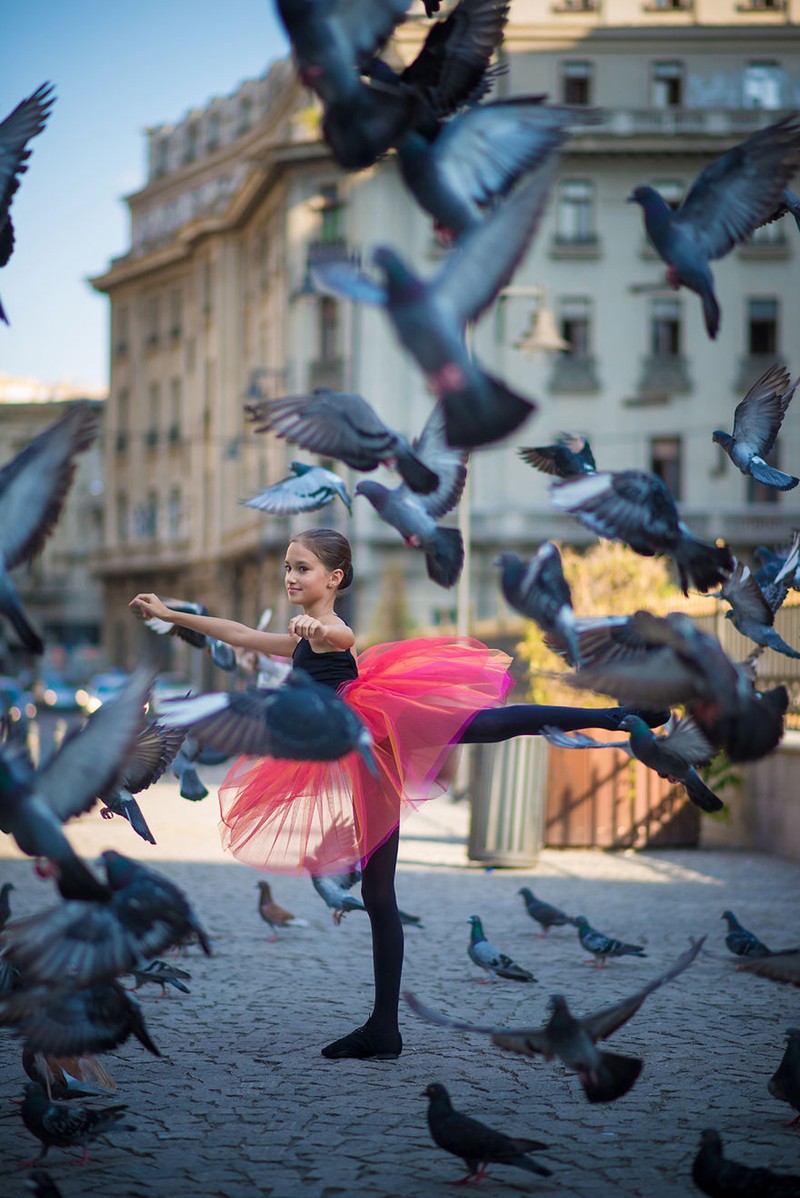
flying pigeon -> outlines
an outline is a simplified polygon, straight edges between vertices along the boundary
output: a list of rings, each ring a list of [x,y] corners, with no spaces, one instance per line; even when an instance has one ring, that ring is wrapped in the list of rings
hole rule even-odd
[[[307,922],[298,918],[282,907],[274,901],[269,883],[262,880],[256,883],[259,890],[258,911],[262,919],[269,925],[273,932],[272,941],[277,940],[277,928],[294,927],[304,927],[308,926]]]
[[[54,989],[52,984],[28,986],[15,990],[13,994],[0,998],[0,1024],[14,1027],[32,1051],[63,1058],[108,1051],[123,1044],[132,1034],[152,1055],[161,1056],[160,1052],[149,1036],[139,1005],[116,980],[111,980],[88,987],[75,989]],[[56,986],[64,984],[64,975],[53,982]]]
[[[42,1144],[42,1151],[34,1163],[38,1164],[46,1155],[50,1147],[83,1147],[82,1165],[90,1159],[87,1145],[90,1141],[106,1134],[124,1117],[128,1105],[122,1104],[100,1108],[81,1107],[72,1103],[50,1102],[46,1093],[38,1084],[28,1083],[25,1087],[25,1096],[21,1108],[21,1116],[26,1127]]]
[[[45,650],[41,638],[29,623],[9,571],[39,554],[60,518],[74,476],[76,455],[90,447],[98,434],[98,417],[95,407],[88,403],[79,403],[70,407],[65,415],[29,442],[27,446],[0,470],[0,611],[11,623],[25,648],[31,653],[40,654]],[[2,231],[0,227],[0,263],[2,263]],[[2,153],[0,153],[0,172],[2,168]]]
[[[348,260],[311,262],[312,274],[321,291],[385,307],[399,340],[423,371],[430,389],[444,405],[447,440],[453,446],[468,448],[497,442],[515,430],[533,411],[535,405],[483,371],[468,353],[463,330],[476,320],[508,282],[529,245],[545,207],[555,168],[552,162],[534,173],[488,218],[462,238],[459,252],[447,257],[436,275],[428,283],[415,275],[393,249],[383,246],[374,251],[372,261],[384,277],[383,285],[377,284]]]
[[[101,815],[107,818],[119,815],[127,819],[139,836],[151,845],[156,843],[137,801],[134,796],[153,785],[163,774],[179,750],[184,738],[183,730],[162,728],[156,723],[148,723],[141,729],[124,765],[123,769],[114,786],[101,797],[105,805],[101,810]]]
[[[358,751],[372,772],[376,770],[371,749],[371,736],[354,711],[330,689],[316,682],[305,670],[293,669],[280,686],[273,691],[213,692],[186,699],[165,701],[159,711],[159,722],[168,727],[189,728],[200,742],[229,753],[299,760],[335,760],[353,750]]]
[[[351,498],[342,480],[336,473],[321,466],[292,461],[290,465],[291,475],[249,499],[240,500],[240,504],[274,515],[289,515],[318,510],[328,505],[338,496],[347,508],[348,513],[352,513]]]
[[[363,902],[355,896],[348,893],[350,886],[354,885],[360,873],[354,877],[352,874],[338,875],[311,875],[311,880],[315,890],[320,896],[332,912],[333,921],[338,925],[346,913],[353,911],[366,911]]]
[[[85,1054],[75,1056],[59,1057],[35,1051],[26,1042],[22,1052],[22,1065],[28,1076],[45,1090],[49,1098],[60,1101],[99,1096],[108,1096],[116,1091],[116,1083],[93,1055]]]
[[[537,898],[529,888],[523,887],[517,893],[521,895],[526,909],[531,918],[538,922],[543,930],[539,935],[543,937],[547,935],[551,927],[555,927],[573,924],[573,919],[557,908]]]
[[[766,370],[735,409],[733,435],[715,429],[711,439],[721,446],[742,474],[751,476],[762,484],[780,491],[787,491],[797,486],[800,479],[770,466],[765,459],[773,447],[790,402],[800,379],[791,382],[789,374],[782,366],[775,364]]]
[[[702,810],[709,812],[720,810],[724,805],[702,780],[695,766],[706,763],[716,754],[714,749],[692,718],[688,716],[680,720],[673,730],[663,735],[656,735],[639,716],[628,714],[621,721],[619,727],[630,734],[630,749],[634,757],[663,777],[681,783],[692,802]]]
[[[596,463],[588,439],[581,435],[563,433],[554,445],[535,447],[521,447],[518,452],[521,458],[534,468],[544,473],[566,479],[596,473]]]
[[[692,1179],[699,1190],[713,1198],[726,1197],[739,1198],[800,1198],[800,1175],[777,1174],[765,1167],[751,1167],[726,1158],[723,1153],[723,1146],[719,1133],[711,1128],[700,1133],[700,1147],[695,1157],[692,1168]]]
[[[166,621],[156,617],[148,617],[144,622],[147,627],[158,634],[176,636],[193,647],[207,650],[218,667],[229,673],[236,669],[236,659],[234,650],[224,642],[193,629]],[[175,599],[166,599],[161,601],[170,609],[205,616],[210,614],[207,607],[202,604]]]
[[[467,1173],[457,1184],[477,1182],[485,1175],[490,1164],[510,1165],[541,1176],[550,1176],[551,1171],[530,1158],[529,1153],[546,1149],[547,1145],[536,1140],[524,1138],[514,1138],[454,1109],[446,1087],[438,1083],[428,1084],[423,1094],[429,1101],[427,1117],[431,1136],[438,1147],[461,1158],[467,1168]]]
[[[633,955],[639,957],[647,957],[646,953],[641,946],[625,943],[618,939],[606,935],[592,928],[587,918],[582,915],[577,915],[573,921],[578,931],[578,938],[583,948],[594,956],[596,966],[604,967],[606,958]]]
[[[761,545],[754,550],[754,555],[759,564],[759,569],[754,572],[754,578],[762,589],[774,582],[776,577],[780,574],[784,576],[784,567],[792,550],[793,544],[786,553],[778,553],[765,546]],[[800,564],[797,565],[790,580],[790,589],[800,590]]]
[[[726,946],[734,954],[741,957],[762,957],[770,955],[770,951],[764,943],[753,933],[742,926],[732,911],[726,909],[720,918],[725,919],[728,929],[725,939]]]
[[[0,124],[0,267],[7,265],[14,248],[14,231],[10,211],[12,200],[19,186],[19,177],[28,170],[27,163],[31,153],[27,146],[28,141],[42,132],[50,115],[55,98],[52,85],[46,82],[18,105]],[[8,318],[0,301],[0,320],[9,325]]]
[[[778,1100],[789,1104],[798,1114],[788,1121],[785,1126],[800,1126],[800,1029],[792,1027],[787,1029],[787,1041],[783,1058],[767,1085],[770,1094]]]
[[[567,657],[571,665],[579,667],[581,663],[580,651],[576,632],[576,622],[569,585],[564,576],[560,552],[552,542],[544,541],[534,558],[527,563],[511,552],[503,552],[494,561],[501,571],[501,589],[506,600],[512,608],[527,618],[535,621],[544,632],[558,638],[567,647]]]
[[[292,396],[245,405],[249,418],[257,424],[256,432],[271,431],[302,448],[343,462],[354,470],[368,472],[382,464],[396,470],[410,490],[420,494],[428,494],[437,488],[439,481],[437,474],[417,453],[404,437],[385,424],[362,396],[319,388],[309,395]]]
[[[755,580],[750,569],[741,562],[737,561],[733,572],[724,582],[720,592],[720,597],[727,600],[732,607],[725,615],[742,635],[758,644],[791,658],[800,658],[800,652],[786,643],[774,627],[774,617],[788,594],[794,573],[800,559],[800,539],[796,534],[792,551],[775,580],[763,590]]]
[[[702,170],[675,212],[653,187],[637,186],[627,199],[641,205],[648,240],[667,265],[667,283],[674,288],[686,286],[701,298],[706,329],[710,338],[716,338],[720,321],[720,313],[709,263],[726,255],[753,232],[780,204],[784,189],[800,167],[800,118],[794,113],[763,129],[733,147]]]
[[[187,994],[191,992],[185,982],[191,980],[191,974],[159,959],[154,959],[145,967],[132,969],[131,972],[134,978],[134,985],[132,989],[136,991],[144,985],[151,984],[161,985],[161,998],[166,996],[166,986],[170,985],[181,992]]]
[[[580,1019],[572,1015],[563,996],[557,995],[551,999],[551,1015],[547,1023],[539,1028],[506,1029],[492,1026],[480,1026],[446,1017],[423,1004],[409,991],[404,992],[404,999],[416,1014],[437,1025],[487,1035],[500,1048],[526,1056],[542,1055],[547,1061],[557,1058],[569,1069],[577,1073],[587,1098],[592,1103],[612,1101],[628,1092],[640,1073],[643,1063],[639,1058],[603,1052],[597,1049],[596,1042],[605,1039],[636,1014],[649,994],[675,978],[693,963],[704,942],[704,936],[677,959],[672,966],[631,996]]]
[[[471,961],[489,974],[501,978],[523,982],[532,982],[536,980],[532,973],[520,966],[486,939],[481,920],[477,915],[469,916],[471,932],[467,951]]]

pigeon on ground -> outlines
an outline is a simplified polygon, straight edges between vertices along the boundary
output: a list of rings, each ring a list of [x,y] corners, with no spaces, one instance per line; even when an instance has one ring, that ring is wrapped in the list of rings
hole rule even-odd
[[[168,727],[189,729],[199,742],[229,753],[297,760],[335,760],[354,750],[358,751],[372,773],[376,772],[369,732],[353,710],[329,688],[317,683],[305,670],[293,669],[277,689],[207,693],[187,699],[165,701],[158,711],[159,722]]]
[[[227,672],[235,671],[236,659],[233,648],[222,641],[190,628],[163,620],[157,617],[148,617],[144,622],[147,627],[159,635],[168,635],[177,637],[195,648],[208,651],[215,665]],[[161,602],[171,609],[197,615],[209,616],[208,608],[201,604],[177,599],[166,599]]]
[[[588,439],[583,435],[563,433],[554,445],[535,447],[521,447],[518,452],[524,461],[541,472],[564,479],[573,478],[586,474],[596,474],[596,463]]]
[[[90,1141],[106,1134],[124,1117],[128,1105],[124,1104],[101,1108],[80,1107],[72,1103],[50,1102],[46,1093],[38,1084],[28,1083],[25,1087],[25,1096],[21,1108],[21,1116],[26,1127],[42,1144],[42,1151],[34,1163],[38,1164],[46,1155],[50,1147],[83,1147],[82,1165],[90,1159],[87,1145]]]
[[[2,930],[9,920],[11,913],[10,892],[15,889],[13,883],[8,882],[4,882],[0,888],[0,930]]]
[[[416,1014],[437,1025],[491,1036],[493,1042],[500,1048],[526,1056],[542,1055],[547,1061],[557,1058],[569,1069],[577,1073],[589,1102],[609,1102],[627,1093],[642,1070],[643,1061],[638,1058],[603,1052],[597,1049],[596,1042],[605,1039],[637,1013],[649,994],[675,978],[693,963],[705,940],[704,936],[682,954],[672,966],[631,996],[580,1019],[572,1015],[563,996],[557,995],[551,999],[551,1015],[547,1023],[539,1028],[506,1029],[492,1026],[479,1026],[444,1016],[422,1003],[410,992],[404,992],[405,1000]]]
[[[70,407],[65,415],[41,433],[0,470],[0,612],[10,621],[26,650],[39,655],[44,649],[42,639],[28,621],[9,571],[38,555],[58,522],[74,476],[76,455],[90,447],[98,433],[98,415],[95,406],[89,403],[79,403]],[[0,264],[2,264],[2,228],[0,228]],[[0,173],[3,159],[0,151]]]
[[[26,1187],[36,1198],[62,1198],[62,1193],[50,1174],[45,1169],[33,1169],[24,1183]]]
[[[725,939],[726,946],[734,954],[741,957],[762,957],[770,955],[771,950],[753,933],[742,926],[732,911],[726,909],[721,916],[726,922],[728,929]]]
[[[800,555],[800,538],[796,534],[792,551],[775,581],[762,590],[748,567],[738,560],[733,571],[725,581],[720,592],[720,597],[728,601],[732,608],[724,614],[741,634],[757,644],[794,659],[800,658],[800,652],[786,643],[774,627],[774,619],[788,593]]]
[[[789,1027],[786,1032],[787,1040],[785,1051],[782,1060],[767,1085],[770,1094],[779,1101],[789,1104],[798,1114],[788,1121],[785,1126],[800,1126],[800,1028]]]
[[[502,552],[494,562],[501,570],[501,589],[506,600],[512,608],[527,618],[535,621],[544,633],[558,638],[566,647],[568,662],[578,668],[581,663],[580,651],[576,632],[576,618],[573,610],[571,592],[564,575],[560,552],[552,542],[546,541],[540,545],[534,558],[527,563],[512,552]]]
[[[751,1167],[724,1157],[721,1138],[717,1130],[707,1129],[700,1134],[700,1147],[695,1157],[692,1168],[692,1178],[698,1189],[711,1198],[800,1198],[800,1175],[778,1174],[764,1167]]]
[[[720,313],[709,263],[726,255],[749,236],[780,204],[784,190],[800,166],[800,117],[794,112],[737,144],[703,169],[694,182],[680,205],[674,212],[656,190],[648,186],[635,187],[628,199],[641,205],[648,240],[667,265],[667,282],[674,289],[684,285],[701,297],[706,330],[710,338],[716,338],[720,321]]]
[[[521,895],[526,909],[531,918],[538,922],[543,930],[538,936],[545,937],[549,932],[550,928],[573,924],[573,919],[562,911],[554,906],[537,898],[529,888],[523,887],[517,893]]]
[[[50,115],[55,98],[52,85],[46,82],[18,105],[0,124],[0,267],[7,265],[14,248],[14,231],[10,211],[12,200],[19,186],[19,177],[28,170],[27,163],[31,153],[26,144],[42,131]],[[9,325],[8,318],[0,301],[0,320]]]
[[[427,282],[413,274],[409,266],[389,247],[380,247],[373,253],[373,264],[383,273],[384,285],[377,284],[348,261],[323,261],[310,266],[319,289],[344,297],[386,307],[397,337],[425,374],[430,389],[444,405],[447,440],[453,446],[469,448],[497,442],[515,430],[534,410],[535,405],[483,371],[467,351],[464,332],[467,325],[477,320],[508,282],[531,241],[545,208],[555,168],[553,162],[537,170],[488,218],[462,238],[459,253],[448,256],[433,279]]]
[[[292,474],[253,497],[238,501],[243,505],[273,515],[289,515],[318,510],[330,504],[338,496],[347,508],[348,513],[352,515],[352,503],[351,498],[341,478],[334,472],[321,466],[292,461],[289,465]]]
[[[501,978],[523,982],[532,982],[536,980],[533,974],[520,966],[486,939],[481,920],[477,915],[469,916],[471,932],[467,951],[471,961],[489,974]]]
[[[144,985],[153,984],[161,986],[161,997],[166,997],[166,986],[170,985],[181,992],[187,994],[191,992],[185,982],[191,980],[191,974],[159,959],[153,959],[145,968],[135,968],[131,970],[134,980],[132,990],[136,991]]]
[[[457,1184],[477,1182],[485,1175],[490,1164],[510,1165],[541,1176],[550,1176],[551,1171],[530,1158],[529,1152],[547,1150],[547,1145],[536,1140],[512,1137],[454,1109],[446,1087],[438,1083],[431,1083],[422,1094],[429,1099],[427,1118],[431,1136],[438,1147],[462,1159],[468,1172]]]
[[[740,972],[747,972],[776,982],[788,984],[800,987],[800,949],[791,949],[774,951],[762,956],[743,958],[736,962],[736,970]]]
[[[607,958],[628,955],[643,957],[648,956],[641,946],[625,943],[616,938],[610,937],[592,928],[587,918],[581,914],[574,918],[574,923],[578,930],[578,936],[580,943],[584,949],[592,954],[595,959],[595,965],[603,967]]]
[[[551,488],[551,503],[557,510],[571,513],[584,525],[602,537],[623,542],[642,556],[666,555],[673,558],[678,570],[681,588],[686,595],[690,586],[704,592],[723,581],[735,565],[729,547],[704,543],[696,538],[680,519],[674,500],[664,482],[655,474],[635,469],[616,472],[602,472],[557,482]]]
[[[101,1053],[120,1046],[132,1035],[153,1055],[160,1056],[160,1052],[149,1036],[139,1005],[117,981],[113,980],[78,989],[52,989],[68,980],[62,977],[54,983],[21,988],[0,999],[0,1025],[13,1026],[31,1051],[61,1058],[83,1056],[87,1053]]]
[[[773,447],[788,407],[800,379],[791,382],[788,371],[777,363],[766,370],[735,409],[732,435],[720,430],[714,430],[712,440],[720,445],[741,472],[752,477],[764,485],[782,491],[790,490],[797,486],[800,479],[769,465],[765,459]]]
[[[26,1042],[22,1052],[22,1065],[29,1078],[41,1086],[51,1100],[64,1101],[76,1098],[107,1097],[116,1091],[116,1084],[94,1055],[84,1054],[76,1056],[60,1057],[35,1051]]]
[[[100,815],[108,819],[118,814],[126,819],[141,838],[152,845],[156,843],[137,801],[134,796],[158,781],[179,750],[184,738],[183,730],[162,728],[156,723],[149,723],[142,728],[126,761],[121,774],[112,789],[101,796],[105,805],[101,810]]]
[[[307,921],[298,918],[282,907],[274,901],[269,883],[263,880],[256,883],[259,890],[258,911],[262,919],[271,927],[273,934],[269,939],[273,941],[277,940],[277,932],[278,928],[307,927]]]
[[[309,395],[290,396],[246,405],[248,416],[257,425],[256,432],[270,431],[305,449],[343,462],[354,470],[368,472],[382,465],[396,470],[412,492],[428,494],[437,488],[439,481],[436,472],[418,454],[404,437],[384,423],[369,403],[362,396],[318,388]]]

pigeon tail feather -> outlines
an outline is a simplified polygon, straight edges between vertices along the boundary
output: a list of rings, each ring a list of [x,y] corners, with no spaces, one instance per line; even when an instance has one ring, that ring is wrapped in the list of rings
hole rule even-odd
[[[439,484],[439,476],[432,470],[416,455],[409,451],[396,455],[396,468],[403,480],[410,489],[417,494],[429,494],[436,490]]]
[[[708,334],[711,339],[716,339],[719,328],[720,320],[720,308],[713,291],[707,290],[701,294],[705,326]]]
[[[797,486],[800,480],[796,477],[770,466],[766,463],[757,459],[752,459],[750,465],[750,472],[753,478],[760,483],[780,491],[788,491]]]
[[[500,380],[484,373],[482,377],[482,390],[489,394],[479,395],[470,387],[446,393],[445,401],[446,436],[449,444],[457,448],[469,448],[493,443],[507,437],[525,422],[537,409],[537,405],[514,392]]]
[[[724,806],[723,802],[709,788],[695,771],[691,771],[683,780],[686,791],[690,799],[703,811],[710,812],[721,810]]]
[[[464,550],[463,541],[460,531],[456,529],[437,527],[434,548],[425,554],[428,576],[439,585],[448,588],[455,584],[461,572],[464,560]]]
[[[632,1087],[641,1072],[643,1065],[643,1059],[602,1051],[600,1064],[593,1077],[581,1074],[581,1083],[589,1103],[601,1103],[613,1101],[627,1093]]]
[[[721,585],[735,565],[730,549],[726,546],[719,547],[702,542],[686,533],[673,553],[679,571],[681,587],[684,594],[688,594],[690,584],[702,592],[706,592],[714,586]]]

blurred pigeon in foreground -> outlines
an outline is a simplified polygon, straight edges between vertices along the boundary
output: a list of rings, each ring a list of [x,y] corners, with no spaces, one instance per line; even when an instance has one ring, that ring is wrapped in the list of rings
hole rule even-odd
[[[369,403],[361,395],[336,392],[319,387],[310,395],[291,396],[247,405],[246,410],[250,419],[257,423],[256,432],[270,431],[307,450],[342,461],[354,470],[368,472],[382,464],[398,471],[406,485],[414,492],[427,495],[438,486],[438,477],[403,437],[384,423]]]
[[[84,1164],[89,1160],[88,1143],[111,1130],[124,1116],[127,1106],[123,1104],[101,1108],[82,1107],[67,1103],[51,1102],[39,1084],[29,1083],[25,1087],[25,1097],[21,1107],[21,1116],[26,1127],[43,1145],[42,1150],[35,1163],[42,1161],[50,1147],[83,1147],[83,1155],[80,1163]]]
[[[706,1129],[700,1134],[700,1147],[692,1165],[692,1178],[698,1189],[711,1198],[785,1198],[800,1198],[800,1175],[778,1174],[764,1167],[751,1167],[724,1157],[721,1138],[716,1130]]]
[[[785,1051],[782,1060],[767,1085],[770,1094],[778,1100],[789,1104],[798,1114],[788,1121],[784,1126],[800,1126],[800,1028],[789,1027],[786,1032],[787,1040]]]
[[[98,434],[98,415],[94,404],[80,403],[70,407],[65,415],[41,433],[0,470],[0,611],[11,623],[25,648],[31,653],[40,654],[45,650],[41,638],[30,625],[8,571],[38,555],[58,522],[74,477],[76,455],[90,447]]]
[[[743,474],[751,476],[764,485],[784,492],[798,486],[800,479],[770,466],[765,459],[773,447],[788,407],[800,379],[791,384],[789,373],[778,364],[774,364],[759,378],[735,409],[733,435],[715,429],[711,439],[720,445]]]
[[[26,1187],[36,1198],[62,1198],[62,1193],[49,1173],[43,1169],[33,1169],[24,1183]]]
[[[800,653],[785,642],[774,627],[775,616],[788,593],[800,556],[800,538],[795,534],[792,551],[774,581],[762,590],[748,567],[737,561],[733,572],[720,589],[720,597],[728,601],[732,607],[725,615],[742,635],[758,644],[791,658],[800,658]]]
[[[774,951],[762,956],[743,958],[736,962],[736,971],[751,973],[769,980],[792,985],[800,987],[800,949],[791,949]]]
[[[149,723],[142,728],[128,756],[121,774],[113,788],[102,796],[105,805],[101,810],[101,815],[107,818],[117,815],[124,817],[145,841],[152,844],[156,843],[134,795],[148,788],[158,781],[181,747],[185,734],[179,729],[164,729],[156,723]]]
[[[582,435],[564,433],[554,445],[535,447],[522,447],[518,451],[521,458],[536,469],[544,473],[565,479],[596,473],[596,463],[588,440]]]
[[[371,260],[383,274],[384,285],[377,284],[348,261],[322,262],[311,267],[317,285],[325,292],[386,307],[398,338],[423,371],[430,390],[444,403],[447,439],[451,445],[469,448],[498,441],[512,432],[534,411],[534,404],[511,391],[505,384],[485,373],[468,353],[464,336],[465,325],[477,320],[509,280],[529,245],[545,207],[554,171],[554,164],[541,168],[487,219],[463,237],[458,253],[450,255],[430,282],[422,281],[390,247],[378,247]]]
[[[578,931],[578,938],[583,948],[594,956],[596,965],[603,967],[607,957],[617,957],[627,955],[633,955],[639,957],[646,957],[647,955],[641,946],[626,943],[620,940],[606,935],[592,928],[587,918],[582,915],[577,915],[573,921]]]
[[[235,651],[226,643],[190,628],[155,617],[148,617],[144,622],[148,628],[160,635],[176,636],[196,649],[207,649],[215,664],[227,672],[234,671],[236,664]],[[209,616],[208,608],[201,604],[177,599],[166,599],[162,601],[169,609],[197,615]]]
[[[529,888],[523,887],[517,893],[522,896],[527,911],[531,918],[538,922],[543,930],[539,935],[543,937],[547,935],[551,927],[563,926],[573,924],[573,919],[557,908],[537,898]]]
[[[86,988],[55,990],[48,984],[17,990],[11,995],[0,999],[0,1024],[15,1027],[32,1051],[60,1057],[68,1057],[108,1051],[122,1044],[132,1035],[153,1055],[160,1056],[160,1052],[149,1036],[139,1005],[117,981],[107,981]],[[54,982],[58,987],[70,979],[63,977]]]
[[[666,555],[672,557],[677,567],[683,592],[687,595],[690,585],[703,592],[723,581],[735,564],[728,546],[719,547],[699,541],[679,518],[674,499],[661,479],[653,473],[636,470],[625,470],[617,472],[603,472],[555,483],[551,489],[551,503],[557,510],[571,513],[584,525],[605,538],[621,541],[642,556]]]
[[[770,950],[756,935],[742,926],[732,911],[726,909],[720,918],[725,919],[728,929],[725,939],[726,946],[734,954],[741,957],[762,957],[770,955]]]
[[[503,1164],[513,1166],[541,1176],[549,1176],[551,1171],[529,1158],[529,1152],[546,1150],[547,1145],[532,1139],[511,1137],[490,1127],[485,1124],[454,1109],[446,1088],[443,1084],[431,1083],[422,1094],[430,1099],[427,1116],[431,1135],[437,1146],[461,1158],[467,1168],[467,1174],[457,1184],[477,1182],[485,1175],[490,1164]]]
[[[630,997],[580,1019],[571,1014],[564,998],[556,994],[551,1001],[552,1013],[547,1023],[539,1028],[506,1029],[492,1026],[481,1026],[449,1018],[428,1007],[406,990],[404,997],[412,1010],[423,1018],[437,1025],[491,1036],[492,1041],[500,1048],[526,1056],[543,1055],[547,1061],[557,1058],[569,1069],[577,1073],[589,1101],[593,1103],[611,1101],[622,1096],[630,1089],[641,1071],[643,1061],[638,1058],[603,1052],[596,1048],[596,1041],[605,1039],[635,1015],[649,994],[675,978],[693,963],[704,943],[704,936],[677,959],[672,966]]]
[[[648,186],[637,186],[627,199],[641,205],[648,240],[667,265],[667,283],[677,290],[682,284],[700,296],[708,336],[715,339],[719,328],[720,316],[709,262],[723,257],[744,240],[773,212],[781,201],[783,191],[800,166],[800,117],[795,113],[755,133],[720,156],[701,171],[680,205],[674,212],[656,190]]]
[[[238,501],[243,505],[274,515],[291,515],[303,512],[318,510],[328,505],[338,496],[347,508],[348,513],[352,513],[351,498],[342,480],[336,473],[321,466],[292,461],[290,465],[291,475],[253,497]]]
[[[23,1067],[28,1076],[45,1090],[49,1098],[61,1101],[77,1098],[93,1097],[98,1095],[107,1097],[116,1091],[116,1083],[93,1055],[87,1054],[59,1057],[35,1051],[27,1043],[23,1046],[22,1059]]]
[[[52,85],[46,82],[18,105],[0,124],[0,267],[7,265],[14,248],[14,231],[10,211],[12,200],[19,186],[19,177],[28,170],[27,161],[32,153],[27,147],[28,141],[42,132],[50,115],[55,98]],[[8,318],[0,301],[0,320],[8,324]]]
[[[293,669],[278,689],[207,693],[188,699],[166,701],[159,710],[159,722],[169,727],[189,728],[200,742],[233,754],[264,756],[296,760],[335,760],[353,750],[359,751],[370,771],[376,770],[371,749],[372,739],[366,727],[348,705],[328,688],[316,682],[305,670]]]
[[[532,982],[536,980],[533,974],[523,968],[489,942],[485,936],[481,920],[478,916],[474,915],[467,920],[471,926],[470,941],[468,945],[468,954],[473,963],[495,977],[524,982]]]
[[[500,566],[502,592],[509,605],[526,618],[534,620],[544,632],[558,638],[566,647],[570,665],[579,666],[581,661],[570,588],[564,576],[560,552],[552,542],[546,541],[540,547],[533,559],[526,563],[514,553],[502,552],[493,564]]]
[[[0,931],[6,924],[11,916],[10,892],[15,889],[13,883],[8,882],[4,882],[0,888]]]
[[[308,927],[307,921],[297,918],[274,901],[269,883],[263,880],[256,883],[259,890],[258,911],[261,917],[273,930],[273,935],[270,939],[274,941],[277,937],[276,933],[278,928],[295,927]]]

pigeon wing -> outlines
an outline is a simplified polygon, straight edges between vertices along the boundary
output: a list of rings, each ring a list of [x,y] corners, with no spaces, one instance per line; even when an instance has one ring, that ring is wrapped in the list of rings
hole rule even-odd
[[[318,510],[332,502],[334,495],[330,481],[326,476],[328,472],[315,467],[299,475],[291,475],[249,499],[239,501],[245,506],[276,515],[289,515],[307,511]]]
[[[541,728],[541,735],[550,743],[559,747],[574,749],[590,749],[611,748],[623,750],[632,756],[630,749],[626,741],[604,742],[596,741],[591,737],[580,732],[568,733],[556,727],[548,725]]]
[[[377,306],[385,306],[387,302],[387,290],[366,274],[351,260],[344,258],[324,258],[317,261],[309,258],[308,266],[313,282],[321,293]]]
[[[488,69],[494,51],[500,45],[508,15],[509,0],[464,0],[454,6],[446,18],[432,26],[417,57],[401,74],[400,82],[421,94],[438,117],[449,115],[469,101],[473,103],[488,89],[491,73]]]
[[[257,432],[270,431],[307,450],[340,460],[356,470],[371,470],[392,454],[397,443],[397,434],[384,424],[370,404],[360,396],[320,389],[309,395],[291,396],[246,406],[250,419],[257,423]]]
[[[665,971],[633,995],[581,1019],[580,1023],[593,1041],[605,1039],[626,1022],[637,1012],[649,994],[676,977],[692,964],[701,950],[706,938],[704,935],[688,949]]]
[[[329,19],[338,25],[352,47],[354,65],[365,66],[375,53],[391,35],[396,26],[403,21],[412,0],[335,0],[330,7]]]
[[[753,619],[763,624],[772,625],[774,614],[748,567],[738,560],[733,572],[724,582],[720,591],[721,596],[729,602],[732,608],[738,615]]]
[[[666,758],[674,758],[677,764],[696,766],[706,763],[719,752],[708,740],[691,717],[687,716],[679,721],[673,731],[666,735],[656,737],[659,748]]]
[[[185,732],[181,729],[167,729],[154,722],[141,730],[120,777],[119,783],[132,794],[137,794],[154,784],[163,774],[178,752],[184,740]]]
[[[444,1015],[423,1003],[411,991],[404,991],[403,996],[411,1009],[422,1018],[436,1025],[490,1036],[499,1046],[528,1056],[536,1054],[550,1055],[549,1041],[544,1029],[521,1028],[517,1029],[506,1029],[494,1026],[478,1025],[454,1019]]]
[[[269,709],[274,702],[278,691],[248,692],[213,692],[186,699],[172,700],[164,703],[159,710],[159,723],[169,727],[190,728],[201,744],[208,744],[234,755],[266,756],[271,754],[273,746],[267,721]]]
[[[460,500],[466,483],[468,455],[466,450],[450,446],[446,436],[445,410],[442,403],[437,403],[418,437],[413,442],[414,450],[423,463],[438,475],[439,483],[435,490],[418,498],[429,514],[435,519],[439,519],[454,508]]]
[[[27,170],[27,161],[31,152],[26,148],[27,142],[42,131],[49,116],[55,99],[52,84],[45,83],[16,107],[0,124],[0,230],[5,225],[13,197],[19,185],[18,176]],[[0,266],[6,265],[13,247],[13,237],[5,248],[5,252],[0,252]]]
[[[758,379],[735,409],[733,435],[736,441],[752,446],[755,451],[763,456],[771,451],[780,428],[784,414],[797,384],[791,385],[789,373],[778,364],[774,364]]]

